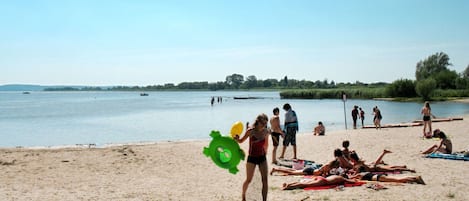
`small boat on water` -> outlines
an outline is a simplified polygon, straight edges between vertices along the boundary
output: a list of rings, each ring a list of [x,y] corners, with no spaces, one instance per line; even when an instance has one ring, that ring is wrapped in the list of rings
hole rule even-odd
[[[26,91],[21,94],[30,94],[30,92]]]
[[[140,96],[149,96],[149,94],[147,93],[140,93]]]

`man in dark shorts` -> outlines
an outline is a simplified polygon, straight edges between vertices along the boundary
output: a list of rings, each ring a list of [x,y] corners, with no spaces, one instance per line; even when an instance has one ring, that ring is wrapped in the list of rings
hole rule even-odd
[[[293,149],[293,159],[297,159],[296,137],[296,133],[299,129],[298,128],[298,122],[296,112],[292,110],[291,105],[287,103],[283,105],[283,109],[286,111],[285,116],[285,120],[284,125],[286,132],[285,137],[283,143],[283,147],[282,152],[280,158],[283,158],[286,150],[286,147],[290,144],[292,145]]]
[[[351,116],[352,114],[353,125],[353,129],[356,129],[357,127],[357,121],[359,113],[358,108],[359,107],[355,105],[352,111]]]
[[[277,163],[276,152],[279,144],[280,136],[284,137],[284,134],[280,126],[279,109],[277,107],[273,109],[273,115],[270,119],[271,129],[271,136],[273,144],[272,161],[273,165]]]

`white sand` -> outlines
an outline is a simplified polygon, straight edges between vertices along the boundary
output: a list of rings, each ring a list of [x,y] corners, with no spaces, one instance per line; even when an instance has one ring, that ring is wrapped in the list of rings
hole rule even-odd
[[[193,141],[191,142],[174,142],[101,148],[33,149],[0,149],[0,200],[205,200],[241,200],[241,187],[245,177],[245,160],[238,165],[240,172],[234,175],[218,167],[202,154],[203,147],[208,146],[209,141]],[[285,176],[269,176],[269,185],[268,200],[419,200],[423,201],[434,200],[469,200],[469,162],[450,160],[422,158],[419,152],[439,141],[420,139],[423,126],[406,128],[364,129],[330,132],[323,136],[314,136],[310,134],[298,135],[298,158],[310,159],[320,163],[325,163],[333,158],[333,149],[341,147],[342,140],[347,139],[351,141],[350,148],[356,150],[360,156],[368,161],[373,161],[384,148],[394,152],[385,156],[384,161],[390,164],[405,165],[416,170],[418,173],[404,173],[422,176],[427,185],[409,184],[396,185],[382,183],[389,188],[385,190],[375,191],[363,186],[346,188],[342,191],[330,190],[309,191],[299,190],[285,191],[279,190],[283,182],[297,181],[301,177]],[[449,135],[453,143],[453,151],[469,149],[469,116],[465,116],[463,121],[433,123],[433,128],[439,128]],[[259,174],[257,170],[248,192],[248,200],[261,200],[261,184]],[[242,146],[247,152],[247,141]],[[288,157],[291,157],[291,146],[288,150]],[[270,163],[270,152],[268,158]]]

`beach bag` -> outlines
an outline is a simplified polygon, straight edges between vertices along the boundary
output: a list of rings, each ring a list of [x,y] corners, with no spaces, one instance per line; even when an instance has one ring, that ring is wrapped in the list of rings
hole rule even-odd
[[[433,138],[433,134],[429,131],[430,132],[426,132],[424,135],[425,138]]]

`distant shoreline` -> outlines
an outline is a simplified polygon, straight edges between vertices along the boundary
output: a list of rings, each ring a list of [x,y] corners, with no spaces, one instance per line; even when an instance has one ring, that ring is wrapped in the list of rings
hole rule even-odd
[[[450,101],[465,103],[469,103],[469,98],[463,98],[459,99],[452,100]]]

